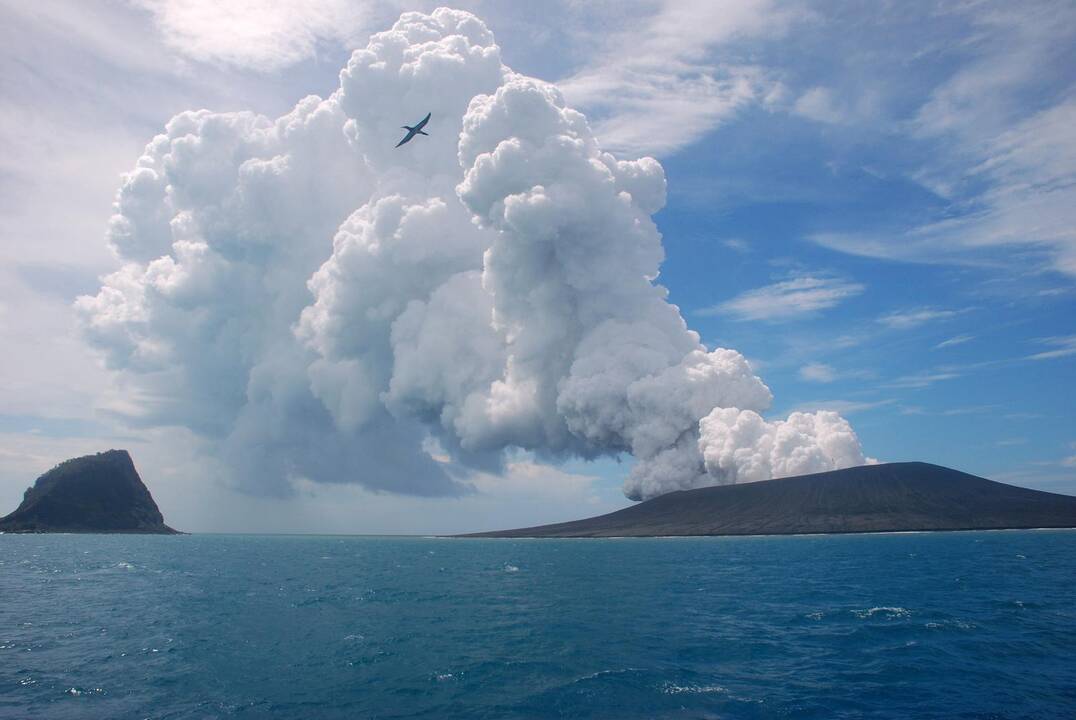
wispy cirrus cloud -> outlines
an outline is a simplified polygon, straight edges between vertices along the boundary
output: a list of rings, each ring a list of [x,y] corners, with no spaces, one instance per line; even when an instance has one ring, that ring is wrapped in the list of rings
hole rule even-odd
[[[968,415],[973,415],[996,411],[999,406],[995,404],[980,405],[957,407],[952,407],[939,411],[933,411],[921,406],[907,405],[901,407],[899,412],[903,415],[932,415],[944,417],[950,417]]]
[[[1076,355],[1076,335],[1062,336],[1043,338],[1039,340],[1040,343],[1052,347],[1052,349],[1043,351],[1027,356],[1027,359],[1036,360],[1045,360],[1071,356]]]
[[[1043,461],[1035,464],[1044,465],[1059,465],[1066,468],[1076,468],[1076,454],[1072,454],[1055,461]],[[1076,450],[1076,441],[1068,443],[1068,450]]]
[[[960,345],[971,341],[975,339],[973,335],[961,334],[943,341],[935,345],[935,349],[941,349]]]
[[[800,368],[799,373],[799,377],[807,382],[830,383],[838,379],[838,373],[832,366],[824,363],[810,363]]]
[[[315,55],[322,44],[329,43],[354,44],[361,37],[373,3],[348,0],[322,0],[318,2],[305,2],[301,0],[230,0],[224,3],[201,0],[132,0],[134,4],[150,12],[163,41],[175,51],[197,61],[222,63],[242,68],[266,71],[275,71]]]
[[[876,376],[875,372],[863,369],[849,370],[836,368],[829,364],[818,362],[811,362],[800,367],[798,374],[799,378],[807,382],[826,384],[842,380],[872,378]]]
[[[895,403],[892,398],[872,401],[831,400],[807,402],[796,406],[792,411],[807,412],[815,412],[823,410],[833,411],[842,414],[853,414],[884,407]]]
[[[862,91],[854,98],[840,98],[832,88],[821,86],[813,86],[802,93],[791,106],[791,112],[815,122],[834,125],[850,124],[870,118],[876,114],[878,98],[876,92]],[[877,171],[870,167],[862,167],[863,172],[879,178]]]
[[[955,310],[932,308],[927,307],[900,311],[895,311],[877,318],[878,322],[892,329],[911,329],[931,322],[950,319],[964,313],[969,309]]]
[[[929,372],[923,372],[901,376],[890,382],[885,384],[885,387],[891,388],[910,389],[919,389],[927,387],[938,382],[957,378],[961,377],[961,373],[950,371],[945,371]]]
[[[817,122],[832,123],[840,122],[844,113],[836,106],[832,90],[824,87],[812,87],[805,92],[794,102],[793,111],[797,114]]]
[[[698,311],[698,315],[726,315],[738,320],[784,321],[811,315],[836,306],[843,301],[864,292],[865,285],[834,277],[805,275],[797,277],[745,292],[727,301]]]
[[[800,14],[769,0],[736,0],[716,4],[705,0],[666,0],[654,14],[611,36],[594,59],[573,75],[557,83],[571,102],[588,110],[605,147],[628,154],[651,153],[663,155],[692,143],[741,109],[753,103],[773,104],[780,98],[784,87],[765,67],[749,62],[723,60],[715,56],[714,50],[750,38],[779,38]]]
[[[746,241],[740,238],[728,238],[721,241],[722,245],[738,253],[743,254],[749,253],[751,250],[750,244]]]
[[[903,227],[815,233],[809,239],[827,248],[854,255],[909,262],[1011,267],[1014,263],[1034,270],[1048,269],[1073,277],[1076,273],[1076,105],[1068,51],[1076,40],[1076,5],[1052,2],[1030,2],[1019,8],[990,1],[935,9],[938,19],[960,29],[944,46],[923,49],[938,58],[934,68],[955,67],[922,97],[903,101],[920,104],[911,117],[892,115],[880,124],[900,134],[909,148],[919,148],[923,159],[906,173],[907,179],[922,186],[939,200],[935,211],[922,220]],[[828,117],[849,100],[806,92],[800,99],[818,117]]]

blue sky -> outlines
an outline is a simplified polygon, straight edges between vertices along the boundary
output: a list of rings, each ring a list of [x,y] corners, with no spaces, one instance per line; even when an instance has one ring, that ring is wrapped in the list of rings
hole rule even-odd
[[[1067,484],[1070,473],[1049,463],[1067,457],[1074,428],[1070,409],[1074,376],[1073,357],[1060,338],[1070,338],[1076,309],[1069,276],[1026,256],[1027,248],[1001,248],[967,253],[950,262],[927,257],[911,261],[866,257],[830,249],[810,241],[813,234],[839,231],[880,237],[908,225],[907,217],[927,222],[961,212],[954,204],[887,168],[886,157],[858,158],[878,151],[837,148],[854,154],[835,167],[832,128],[762,116],[753,128],[724,128],[689,151],[664,161],[670,180],[670,204],[659,217],[668,255],[662,278],[705,341],[735,347],[754,360],[777,398],[776,413],[799,407],[843,407],[870,453],[887,460],[925,459],[993,476],[1005,473]],[[805,277],[824,281],[834,292],[816,309],[794,304],[785,315],[771,292],[755,316],[738,314],[728,300]],[[775,189],[773,197],[696,197],[692,191],[707,193],[704,177],[708,174],[747,176],[747,184],[763,186],[773,177],[802,177],[803,187]],[[747,144],[761,127],[778,138],[771,147],[753,153],[750,162],[729,167],[722,157],[722,146]],[[692,188],[683,194],[676,192],[678,175]],[[939,243],[939,256],[951,249]]]
[[[654,154],[666,169],[669,201],[655,217],[667,253],[660,280],[704,343],[742,351],[774,393],[773,417],[799,409],[836,409],[851,421],[867,454],[881,460],[925,460],[1027,486],[1076,494],[1076,77],[1076,11],[1070,3],[889,3],[867,8],[857,3],[684,2],[564,4],[526,10],[500,3],[461,3],[488,22],[511,68],[559,84],[569,102],[587,114],[602,144],[624,158]],[[222,13],[194,1],[55,3],[40,9],[2,0],[0,158],[0,338],[7,350],[0,366],[0,508],[14,505],[33,477],[65,457],[118,445],[129,446],[163,507],[174,507],[174,526],[224,530],[231,508],[257,501],[263,522],[250,521],[240,529],[386,531],[376,518],[398,512],[417,517],[404,531],[439,531],[552,520],[618,507],[625,463],[572,461],[549,469],[522,458],[512,479],[478,499],[457,504],[447,525],[438,501],[366,496],[357,490],[304,486],[290,502],[239,497],[198,456],[198,441],[183,429],[123,424],[124,389],[78,333],[69,304],[117,266],[102,238],[120,176],[173,114],[189,108],[252,109],[275,118],[308,93],[329,94],[350,52],[406,9],[432,10],[433,3],[241,3]]]

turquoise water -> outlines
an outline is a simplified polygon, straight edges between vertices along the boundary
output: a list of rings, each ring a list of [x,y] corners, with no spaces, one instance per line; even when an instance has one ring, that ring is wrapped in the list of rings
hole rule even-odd
[[[0,718],[27,718],[1040,718],[1076,717],[1076,532],[1040,531],[904,535],[610,540],[508,540],[255,536],[2,536],[0,542]]]

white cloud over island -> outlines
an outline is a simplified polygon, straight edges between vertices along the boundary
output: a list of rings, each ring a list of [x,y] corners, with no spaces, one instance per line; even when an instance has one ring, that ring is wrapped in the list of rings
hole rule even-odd
[[[277,120],[248,112],[189,111],[174,117],[124,178],[108,233],[121,265],[95,294],[76,301],[86,336],[130,390],[132,424],[187,427],[234,473],[237,486],[254,493],[287,493],[297,481],[358,483],[369,489],[420,495],[449,495],[467,491],[476,473],[499,472],[515,448],[545,459],[634,455],[624,494],[639,499],[678,489],[831,469],[865,462],[858,440],[848,423],[833,412],[795,413],[786,420],[764,420],[772,393],[736,350],[705,348],[656,280],[663,257],[662,239],[651,217],[665,204],[665,172],[654,158],[626,161],[605,153],[583,115],[566,105],[557,87],[510,71],[485,24],[469,13],[440,9],[431,14],[409,13],[353,54],[329,98],[309,96]],[[743,319],[768,318],[767,302],[797,312],[822,309],[863,291],[862,286],[829,278],[797,278],[739,300]],[[429,135],[395,150],[401,126],[429,113]]]

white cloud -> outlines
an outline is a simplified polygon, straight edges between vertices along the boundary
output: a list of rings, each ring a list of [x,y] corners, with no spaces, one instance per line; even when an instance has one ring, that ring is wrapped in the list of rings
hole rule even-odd
[[[1023,421],[1034,420],[1040,419],[1044,417],[1041,413],[1019,412],[1013,412],[1011,413],[1007,413],[1003,416],[1007,419]]]
[[[1065,46],[1072,34],[1073,8],[1064,4],[1032,2],[1020,10],[1003,3],[983,4],[979,6],[955,6],[944,13],[968,25],[960,63],[950,76],[933,90],[929,99],[918,110],[914,123],[918,132],[933,135],[953,134],[965,137],[974,134],[991,134],[1008,125],[1024,111],[1015,101],[1025,87],[1053,65],[1064,61],[1051,55],[1054,49]]]
[[[717,477],[725,477],[727,482],[747,482],[812,473],[861,465],[867,462],[861,451],[859,441],[849,424],[834,411],[820,411],[813,414],[793,412],[786,421],[767,422],[752,410],[716,409],[701,421],[699,445],[709,473]]]
[[[981,414],[994,411],[1000,406],[995,405],[981,405],[949,408],[939,413],[944,416],[956,416],[976,414]]]
[[[794,103],[793,112],[815,121],[827,123],[838,123],[842,121],[843,113],[836,106],[832,90],[822,87],[814,87],[803,93]]]
[[[811,363],[801,367],[799,371],[800,378],[809,382],[826,383],[834,382],[838,377],[836,370],[832,366],[822,363]]]
[[[1049,265],[1056,271],[1076,276],[1076,127],[1076,100],[1069,100],[1042,111],[987,141],[985,149],[972,173],[990,186],[979,200],[985,209],[981,212],[967,215],[959,221],[923,228],[929,238],[971,249],[1001,245],[1036,246],[1046,249],[1050,257]]]
[[[874,401],[862,401],[840,400],[816,401],[799,404],[792,411],[806,413],[822,411],[830,411],[844,415],[849,415],[891,405],[895,401],[891,399],[885,399]]]
[[[935,345],[935,349],[939,349],[961,345],[975,339],[974,335],[961,334],[943,341]]]
[[[259,70],[277,70],[314,56],[322,43],[353,43],[360,37],[372,3],[353,0],[321,0],[314,2],[299,0],[230,0],[223,2],[208,0],[131,0],[151,12],[165,42],[174,50],[197,61],[222,63]]]
[[[842,97],[832,88],[821,86],[814,86],[803,92],[789,108],[792,113],[819,123],[835,125],[850,125],[861,122],[874,120],[878,114],[879,94],[875,88],[859,88],[855,94]],[[884,175],[875,167],[865,165],[858,168],[863,172],[877,179],[883,179]]]
[[[881,234],[875,234],[835,232],[820,232],[806,235],[807,239],[824,248],[856,256],[912,262],[934,263],[959,262],[958,258],[945,248],[934,247],[935,252],[929,254],[929,241],[902,235],[891,237]]]
[[[131,390],[128,420],[148,426],[177,425],[189,428],[247,492],[285,494],[303,483],[358,483],[369,489],[421,495],[464,494],[475,472],[500,472],[517,448],[541,458],[635,456],[624,493],[637,499],[673,489],[728,481],[727,468],[710,475],[699,448],[699,421],[716,408],[763,411],[772,394],[737,351],[705,348],[656,283],[664,249],[651,216],[665,204],[663,167],[650,157],[628,163],[603,152],[584,115],[567,106],[555,86],[511,72],[486,26],[471,14],[441,9],[431,15],[409,14],[352,55],[336,92],[326,99],[310,96],[276,120],[250,112],[185,112],[173,118],[124,177],[107,237],[123,265],[77,305],[87,336]],[[858,284],[802,277],[785,288],[785,301],[820,309],[863,290]],[[399,125],[429,113],[428,135],[398,149]]]
[[[817,233],[810,238],[828,248],[856,255],[917,262],[1045,268],[1071,276],[1076,275],[1076,112],[1066,52],[1076,38],[1076,9],[1070,3],[1030,3],[1018,9],[1000,3],[974,3],[947,8],[942,14],[962,28],[945,49],[956,70],[933,89],[911,122],[895,116],[882,126],[904,132],[907,144],[924,149],[929,159],[907,176],[945,200],[943,217],[894,232]]]
[[[1044,338],[1040,340],[1041,343],[1052,347],[1053,349],[1036,353],[1028,356],[1028,359],[1037,360],[1045,360],[1071,356],[1076,354],[1076,335],[1063,336]]]
[[[802,276],[745,292],[734,298],[712,307],[698,311],[700,315],[711,315],[726,314],[743,321],[765,320],[770,321],[783,321],[808,315],[834,307],[844,300],[862,293],[865,288],[861,284],[830,277]]]
[[[781,85],[760,68],[749,63],[712,61],[715,49],[751,37],[775,38],[784,33],[796,15],[768,0],[740,0],[715,4],[706,0],[666,0],[654,15],[632,22],[631,27],[610,37],[606,48],[581,71],[559,83],[570,103],[585,107],[598,118],[596,129],[606,148],[632,155],[640,153],[666,154],[693,142],[749,104],[774,102],[781,92]]]
[[[469,480],[478,492],[491,496],[510,497],[529,502],[541,501],[554,502],[569,507],[573,504],[580,506],[593,505],[600,502],[596,487],[598,477],[571,473],[525,458],[518,458],[506,463],[504,472],[496,475],[488,473],[476,473]]]
[[[911,310],[897,311],[878,317],[878,322],[892,329],[911,329],[930,322],[950,319],[968,311],[966,310],[953,310],[930,308],[920,308]]]
[[[886,387],[895,388],[901,388],[918,389],[927,387],[935,383],[960,377],[960,373],[947,371],[940,371],[938,372],[924,372],[902,376],[886,384]]]

